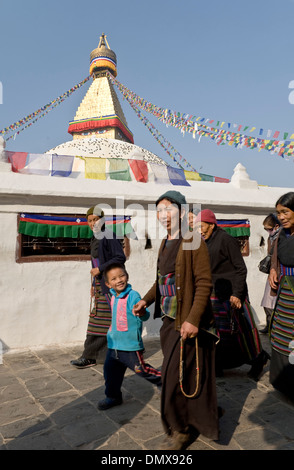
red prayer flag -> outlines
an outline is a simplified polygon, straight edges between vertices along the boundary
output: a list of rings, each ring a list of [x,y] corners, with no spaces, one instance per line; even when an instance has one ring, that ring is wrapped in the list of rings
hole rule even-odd
[[[143,182],[148,182],[148,167],[146,162],[142,160],[131,160],[130,158],[129,163],[135,177],[136,181]]]
[[[215,182],[225,183],[229,183],[230,181],[229,179],[215,176],[214,179]]]
[[[13,152],[9,151],[8,154],[8,159],[10,162],[12,166],[12,171],[14,172],[18,172],[19,170],[24,168],[26,164],[27,158],[28,153],[24,152]]]

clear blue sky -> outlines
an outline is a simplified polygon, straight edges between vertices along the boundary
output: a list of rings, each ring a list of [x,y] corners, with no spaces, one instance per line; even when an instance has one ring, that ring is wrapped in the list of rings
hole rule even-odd
[[[206,1],[150,0],[143,2],[136,0],[87,1],[63,0],[44,2],[40,0],[1,0],[1,24],[0,37],[1,51],[0,80],[3,92],[3,101],[0,105],[0,130],[48,103],[89,75],[89,53],[97,47],[101,33],[105,33],[110,46],[116,53],[118,64],[118,80],[137,94],[156,105],[176,111],[212,119],[276,131],[294,133],[294,105],[289,102],[289,82],[294,79],[294,38],[293,34],[294,0],[214,0]],[[217,146],[211,139],[203,137],[200,142],[188,134],[182,135],[178,129],[165,126],[149,114],[145,115],[174,147],[200,172],[222,177],[230,178],[237,163],[242,162],[251,178],[269,186],[294,187],[294,173],[293,156],[289,161],[263,150],[236,149],[227,145]],[[32,126],[7,143],[7,150],[41,153],[72,138],[67,132],[68,124],[74,117],[77,108],[89,86],[89,82]],[[117,89],[129,127],[134,135],[135,143],[155,153],[175,167],[173,162],[139,119]]]

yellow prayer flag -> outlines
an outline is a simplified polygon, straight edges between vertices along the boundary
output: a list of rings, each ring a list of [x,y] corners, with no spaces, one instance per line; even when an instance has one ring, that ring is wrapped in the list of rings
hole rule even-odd
[[[184,170],[184,172],[186,180],[202,181],[201,180],[201,178],[198,172],[192,171],[188,171]]]
[[[102,158],[89,157],[85,157],[85,177],[88,178],[93,179],[106,180],[106,159]]]

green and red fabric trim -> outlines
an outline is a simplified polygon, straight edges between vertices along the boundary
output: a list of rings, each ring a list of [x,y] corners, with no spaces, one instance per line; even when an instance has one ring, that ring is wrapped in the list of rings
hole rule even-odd
[[[250,222],[247,220],[217,220],[217,225],[221,228],[223,229],[232,236],[235,237],[246,236],[250,236]]]
[[[20,214],[18,232],[22,234],[35,237],[58,238],[91,238],[93,234],[92,230],[88,227],[87,219],[83,217],[76,217],[52,215],[46,215],[24,213]],[[134,231],[131,225],[131,217],[127,216],[105,216],[105,225],[110,229],[118,236],[128,235]]]

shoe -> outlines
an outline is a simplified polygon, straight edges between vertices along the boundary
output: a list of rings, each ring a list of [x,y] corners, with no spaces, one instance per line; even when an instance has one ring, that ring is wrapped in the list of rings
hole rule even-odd
[[[91,367],[96,365],[96,360],[88,359],[81,357],[79,359],[70,361],[70,364],[78,368],[84,368]]]
[[[183,433],[176,431],[174,432],[173,432],[172,436],[168,438],[168,439],[165,444],[164,442],[163,444],[159,450],[184,450],[192,443],[194,439],[192,435],[189,433]]]
[[[98,409],[101,410],[106,410],[115,406],[121,405],[122,403],[122,399],[116,399],[108,397],[105,398],[105,399],[99,402],[98,403]]]
[[[270,358],[270,356],[264,349],[258,356],[255,360],[250,370],[247,375],[249,377],[255,380],[256,381],[258,381],[263,369],[267,362]]]
[[[159,445],[157,449],[158,450],[168,450],[172,444],[172,436],[168,434],[166,434],[163,440]]]
[[[266,326],[262,329],[258,331],[263,334],[268,334],[268,326]]]

